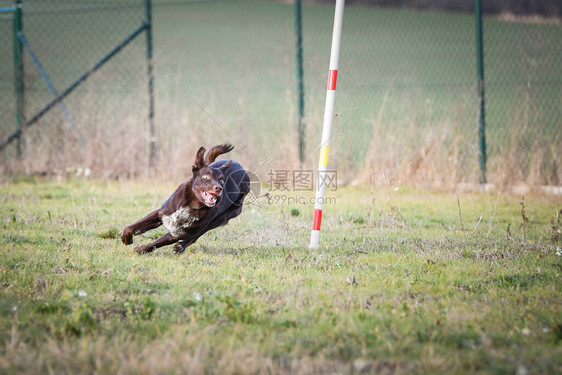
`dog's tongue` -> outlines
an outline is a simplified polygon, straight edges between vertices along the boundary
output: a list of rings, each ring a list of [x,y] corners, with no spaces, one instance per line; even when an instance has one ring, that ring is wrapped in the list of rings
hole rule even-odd
[[[202,194],[203,200],[204,198],[204,203],[208,206],[214,206],[216,203],[217,198],[216,195],[203,191]]]

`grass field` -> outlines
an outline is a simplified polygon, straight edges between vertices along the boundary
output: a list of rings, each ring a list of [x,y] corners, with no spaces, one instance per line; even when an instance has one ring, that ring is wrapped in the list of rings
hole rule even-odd
[[[560,199],[529,194],[524,199],[495,193],[477,195],[432,193],[395,186],[347,187],[328,193],[336,201],[325,206],[320,250],[307,250],[312,208],[308,205],[269,205],[264,197],[246,207],[242,215],[226,227],[209,233],[179,257],[166,247],[146,256],[137,256],[117,238],[122,227],[160,205],[175,185],[134,182],[120,183],[74,179],[58,182],[27,177],[0,185],[0,372],[6,374],[69,373],[170,373],[271,374],[444,373],[553,374],[562,372],[561,256],[555,254],[560,245]],[[163,232],[158,230],[136,240],[137,244]]]

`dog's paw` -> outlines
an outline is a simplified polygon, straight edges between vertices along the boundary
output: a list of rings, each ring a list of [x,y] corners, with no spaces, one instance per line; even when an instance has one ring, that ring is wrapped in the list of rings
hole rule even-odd
[[[125,228],[123,232],[121,237],[122,241],[125,245],[129,245],[133,243],[133,233],[131,229],[127,228]]]
[[[146,245],[142,245],[134,248],[134,251],[139,254],[141,255],[144,254],[151,252],[152,249],[148,246]]]
[[[174,245],[173,249],[175,253],[175,254],[179,255],[183,253],[184,253],[186,246],[180,242],[178,242]]]

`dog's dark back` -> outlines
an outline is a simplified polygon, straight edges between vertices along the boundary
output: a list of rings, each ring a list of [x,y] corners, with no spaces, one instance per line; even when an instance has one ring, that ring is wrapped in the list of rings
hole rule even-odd
[[[223,195],[217,205],[217,209],[214,215],[221,215],[232,206],[242,206],[244,198],[250,190],[250,178],[242,166],[238,163],[233,161],[232,164],[224,174],[224,178],[225,182],[223,188]],[[214,168],[218,168],[226,163],[228,160],[218,160],[209,165]]]

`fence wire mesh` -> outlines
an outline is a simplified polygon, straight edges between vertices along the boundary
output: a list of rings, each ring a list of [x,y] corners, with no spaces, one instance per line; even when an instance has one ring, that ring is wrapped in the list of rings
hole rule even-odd
[[[15,4],[11,1],[0,0],[0,9],[7,9],[5,12],[0,13],[0,110],[0,119],[1,123],[0,130],[0,139],[3,140],[11,133],[17,129],[17,123],[15,119],[16,107],[15,100],[16,102],[14,83],[13,60],[13,45],[12,41],[13,33],[13,18],[12,13],[7,11],[10,8]]]
[[[137,174],[147,167],[146,161],[148,129],[147,120],[147,94],[145,41],[142,37],[136,39],[82,84],[70,95],[40,118],[33,126],[24,130],[22,157],[14,157],[14,150],[8,150],[8,164],[21,171],[37,174],[62,174],[75,171],[79,168],[100,171],[112,176]],[[128,0],[112,1],[107,0],[85,1],[62,0],[52,1],[25,0],[22,5],[23,13],[22,32],[31,51],[25,48],[23,54],[24,76],[24,120],[28,120],[91,68],[110,51],[144,22],[144,2]],[[14,111],[2,111],[2,122],[11,126],[2,126],[3,136],[16,127]],[[12,52],[2,57],[2,65],[13,69]],[[2,45],[12,45],[13,32],[2,34]],[[136,145],[133,158],[119,158],[121,152],[130,151],[130,145]],[[3,84],[8,81],[13,90],[14,73],[2,77]],[[15,97],[14,91],[3,91],[2,97]],[[51,83],[51,89],[40,71],[41,66]]]
[[[532,18],[516,19],[509,17],[485,19],[484,47],[487,97],[487,128],[489,143],[489,152],[492,157],[489,167],[492,171],[501,171],[511,183],[518,183],[522,181],[538,184],[558,185],[562,183],[561,176],[562,158],[560,152],[562,141],[562,68],[562,28],[559,21],[540,20]]]
[[[153,0],[156,131],[159,173],[187,173],[198,146],[229,142],[237,146],[236,158],[257,172],[266,173],[270,169],[316,168],[325,98],[334,4],[303,3],[302,12],[305,104],[305,161],[299,163],[294,4],[274,1],[202,1],[194,2]],[[340,181],[371,180],[376,184],[402,183],[449,188],[460,182],[478,182],[478,111],[474,14],[387,8],[356,4],[346,5],[329,167],[337,170]],[[484,16],[484,62],[486,85],[488,180],[493,182],[559,185],[562,93],[562,29],[559,19],[494,16]],[[137,176],[147,173],[150,136],[147,117],[147,90],[145,38],[137,38],[65,101],[69,116],[58,106],[25,133],[25,155],[21,159],[3,156],[10,168],[32,173],[55,173],[87,167],[98,176]],[[24,32],[57,89],[65,87],[144,21],[144,1],[122,0],[116,1],[24,0]],[[0,20],[2,137],[14,130],[11,23]],[[25,52],[26,114],[30,115],[53,97]]]

